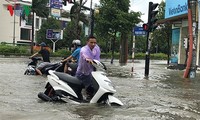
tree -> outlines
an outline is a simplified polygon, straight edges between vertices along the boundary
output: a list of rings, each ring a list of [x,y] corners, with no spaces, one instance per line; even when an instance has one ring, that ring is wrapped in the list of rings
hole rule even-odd
[[[61,27],[60,21],[59,21],[54,18],[51,17],[49,18],[42,24],[41,28],[38,32],[37,37],[37,42],[39,43],[44,42],[48,44],[49,45],[51,45],[52,42],[48,39],[46,39],[46,30],[49,29],[60,29]]]
[[[33,54],[33,48],[34,34],[34,18],[35,20],[34,16],[35,12],[36,14],[37,15],[41,17],[46,17],[47,18],[49,14],[49,10],[46,6],[48,2],[48,0],[32,0],[32,8],[31,6],[32,13],[32,17],[33,15],[32,20],[32,34],[31,49],[31,54]]]
[[[85,6],[84,5],[87,1],[88,0],[83,1],[85,0],[79,0],[79,2],[77,2],[74,0],[73,3],[74,4],[71,8],[70,11],[70,15],[71,21],[75,22],[74,23],[74,27],[72,29],[73,32],[72,32],[71,36],[73,36],[77,39],[80,39],[80,34],[81,36],[82,29],[80,29],[80,21],[84,23],[86,25],[88,25],[88,21],[87,17],[83,12],[86,10],[81,6]]]
[[[48,18],[49,12],[49,8],[46,7],[48,2],[50,1],[48,0],[32,0],[32,8],[31,9],[34,14],[35,12],[37,16]]]
[[[169,64],[170,48],[171,44],[170,46],[171,36],[171,27],[172,27],[170,23],[168,22],[162,23],[161,21],[161,25],[160,23],[158,29],[155,30],[153,34],[153,39],[151,51],[155,53],[156,52],[168,54],[168,64]],[[165,2],[163,1],[159,4],[158,8],[158,12],[159,11],[157,15],[158,20],[159,18],[158,22],[159,24],[159,20],[160,20],[164,19],[165,7]]]
[[[145,53],[146,51],[146,45],[145,47],[146,41],[146,36],[135,36],[135,38],[137,41],[135,43],[135,53]]]
[[[121,47],[119,46],[121,48],[120,51],[120,63],[126,63],[128,55],[128,35],[132,30],[132,29],[137,23],[141,22],[140,15],[142,14],[138,12],[132,12],[134,11],[129,12],[130,1],[128,0],[100,0],[99,10],[100,12],[98,16],[96,16],[96,28],[95,28],[98,35],[99,36],[104,36],[111,40],[112,50],[112,55],[111,64],[113,61],[114,55],[113,57],[115,42],[117,33],[120,32],[121,34],[120,43]]]
[[[88,25],[88,21],[87,17],[84,13],[85,9],[84,9],[80,6],[83,6],[87,1],[88,0],[82,1],[84,0],[80,0],[80,2],[76,2],[75,0],[73,1],[73,5],[70,10],[70,13],[64,13],[63,15],[70,18],[71,20],[71,21],[67,23],[67,26],[65,30],[64,28],[63,36],[64,34],[63,38],[64,38],[60,43],[59,41],[58,46],[61,45],[59,46],[70,48],[70,46],[73,40],[76,39],[80,39],[84,44],[83,39],[84,39],[83,26],[84,25]],[[82,22],[83,24],[83,25],[81,24],[79,23]]]

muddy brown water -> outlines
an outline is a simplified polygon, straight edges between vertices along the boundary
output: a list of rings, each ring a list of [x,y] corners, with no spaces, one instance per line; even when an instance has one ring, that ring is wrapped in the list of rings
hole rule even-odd
[[[23,58],[0,58],[0,120],[200,120],[200,78],[198,73],[196,79],[182,79],[183,71],[171,70],[166,69],[166,61],[156,61],[151,60],[150,65],[149,78],[144,78],[144,60],[136,60],[135,63],[129,63],[125,66],[119,66],[118,61],[114,61],[114,64],[111,65],[109,60],[105,60],[104,62],[107,66],[108,70],[108,76],[112,81],[116,88],[117,92],[115,96],[121,100],[125,105],[121,107],[115,107],[93,104],[53,103],[41,101],[37,96],[38,92],[44,91],[46,76],[33,76],[23,75],[29,59],[21,57]],[[131,67],[135,68],[133,72],[131,72]]]

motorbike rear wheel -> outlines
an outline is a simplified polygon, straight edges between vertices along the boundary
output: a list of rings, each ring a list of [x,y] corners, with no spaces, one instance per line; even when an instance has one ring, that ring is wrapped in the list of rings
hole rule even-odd
[[[48,96],[42,92],[40,92],[39,94],[38,92],[38,97],[44,101],[49,101],[49,102],[53,100]]]

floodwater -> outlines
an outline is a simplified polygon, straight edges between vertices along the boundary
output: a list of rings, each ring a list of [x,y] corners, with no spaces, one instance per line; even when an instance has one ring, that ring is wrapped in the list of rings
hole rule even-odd
[[[29,61],[29,58],[0,58],[0,119],[3,120],[200,120],[200,85],[199,72],[195,79],[186,79],[182,78],[184,71],[172,70],[166,69],[166,61],[155,61],[151,60],[150,63],[149,78],[144,78],[144,60],[135,60],[134,64],[129,62],[126,66],[119,66],[118,61],[114,61],[114,64],[111,65],[109,60],[105,60],[104,62],[107,66],[108,70],[108,76],[115,85],[117,92],[115,96],[121,100],[125,105],[121,107],[113,107],[94,104],[90,104],[54,103],[41,101],[37,96],[38,92],[44,91],[46,76],[29,76],[23,74]]]

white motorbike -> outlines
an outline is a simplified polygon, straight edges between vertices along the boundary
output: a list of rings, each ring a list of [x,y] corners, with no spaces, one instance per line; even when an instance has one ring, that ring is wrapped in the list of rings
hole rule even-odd
[[[92,73],[93,79],[93,83],[94,93],[92,98],[90,99],[92,100],[87,101],[83,99],[82,92],[83,85],[81,81],[77,78],[68,74],[60,72],[52,71],[54,70],[49,70],[49,74],[47,77],[48,79],[46,83],[46,88],[45,92],[42,92],[38,93],[38,97],[43,100],[46,101],[59,101],[64,99],[68,99],[63,101],[67,101],[68,100],[80,103],[88,102],[89,103],[102,103],[110,105],[117,105],[122,106],[123,104],[119,99],[113,96],[116,91],[111,81],[107,76],[106,78],[106,71],[105,73],[106,68],[104,64],[97,60],[93,60],[94,71]]]

